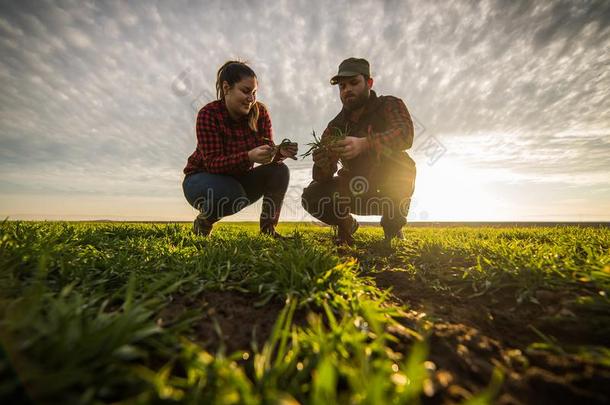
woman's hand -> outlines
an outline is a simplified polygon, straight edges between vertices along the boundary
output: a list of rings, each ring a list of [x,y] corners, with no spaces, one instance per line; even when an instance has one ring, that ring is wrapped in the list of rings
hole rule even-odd
[[[296,156],[298,152],[298,144],[294,142],[289,142],[291,143],[284,143],[279,146],[278,153],[279,157],[284,158],[290,158],[294,160],[297,160]]]
[[[273,157],[274,147],[267,145],[262,145],[252,149],[252,150],[248,151],[248,156],[251,162],[256,163],[264,164],[269,162]]]

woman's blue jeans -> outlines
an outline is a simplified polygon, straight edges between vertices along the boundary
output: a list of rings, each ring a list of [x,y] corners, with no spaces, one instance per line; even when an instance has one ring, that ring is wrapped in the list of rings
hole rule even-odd
[[[284,197],[288,186],[289,178],[289,168],[283,163],[272,163],[259,166],[241,175],[226,175],[203,172],[193,173],[185,176],[182,184],[184,194],[189,204],[198,210],[212,223],[226,216],[234,214],[263,197],[262,211],[260,217],[260,223],[261,231],[272,231],[278,222]]]

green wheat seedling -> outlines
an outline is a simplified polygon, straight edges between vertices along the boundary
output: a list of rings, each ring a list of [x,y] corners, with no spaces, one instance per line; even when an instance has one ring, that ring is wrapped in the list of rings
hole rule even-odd
[[[289,138],[284,138],[281,142],[281,143],[274,146],[273,147],[273,151],[272,155],[275,156],[279,151],[281,149],[288,146],[292,145],[296,145],[296,143],[291,141]],[[268,138],[263,136],[263,140],[270,142],[272,141]],[[292,156],[290,156],[291,159],[296,160],[297,160],[297,158]]]
[[[336,155],[333,149],[337,142],[345,139],[349,134],[349,130],[346,125],[345,131],[337,127],[333,127],[329,135],[323,139],[318,137],[313,129],[312,133],[314,140],[306,145],[311,147],[304,153],[300,156],[303,158],[312,155],[314,151],[318,149],[322,149],[329,153],[332,156]]]
[[[211,238],[194,237],[188,224],[79,223],[3,221],[0,225],[0,403],[9,403],[279,403],[416,403],[430,393],[432,368],[426,334],[434,318],[423,318],[419,327],[407,328],[405,308],[396,305],[389,294],[376,285],[375,272],[391,274],[398,292],[401,283],[417,285],[427,297],[458,296],[475,304],[502,298],[496,309],[515,307],[514,315],[533,308],[545,309],[556,302],[567,309],[544,321],[584,326],[598,342],[610,335],[610,232],[607,227],[474,228],[470,227],[405,228],[407,240],[395,243],[390,250],[378,244],[383,236],[380,228],[366,227],[357,233],[360,246],[347,257],[331,246],[327,229],[314,225],[300,224],[298,236],[286,243],[258,236],[258,223],[220,223]],[[202,319],[207,307],[201,301],[211,292],[218,294],[248,294],[255,308],[273,308],[285,302],[267,339],[229,353],[201,338]],[[549,352],[556,356],[576,355],[587,358],[588,364],[610,365],[610,352],[605,346],[567,346],[536,323],[531,326],[536,335],[526,351]],[[473,399],[492,402],[499,379],[494,377],[488,387]],[[279,224],[280,231],[290,231],[295,225]],[[227,334],[220,341],[233,339]]]

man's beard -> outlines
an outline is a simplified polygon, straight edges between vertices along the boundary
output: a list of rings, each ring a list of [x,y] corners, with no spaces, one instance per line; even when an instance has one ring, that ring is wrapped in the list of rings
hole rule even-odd
[[[352,111],[357,110],[362,107],[367,103],[369,97],[369,93],[365,91],[359,95],[349,102],[343,101],[343,105],[346,110],[348,111]]]

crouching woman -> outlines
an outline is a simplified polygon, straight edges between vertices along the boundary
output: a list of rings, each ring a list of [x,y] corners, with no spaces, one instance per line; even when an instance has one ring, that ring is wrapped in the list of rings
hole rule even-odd
[[[208,236],[212,230],[213,224],[222,218],[234,214],[263,197],[262,210],[260,216],[260,232],[280,239],[275,229],[278,222],[283,201],[289,181],[289,168],[282,162],[286,157],[294,158],[297,153],[297,144],[288,144],[278,148],[274,145],[270,117],[264,105],[256,100],[257,78],[253,70],[243,62],[229,61],[218,70],[216,83],[217,99],[204,106],[198,113],[196,124],[197,147],[190,157],[184,170],[183,191],[187,200],[199,213],[194,221],[193,230],[197,235]],[[255,163],[261,164],[254,168]]]

